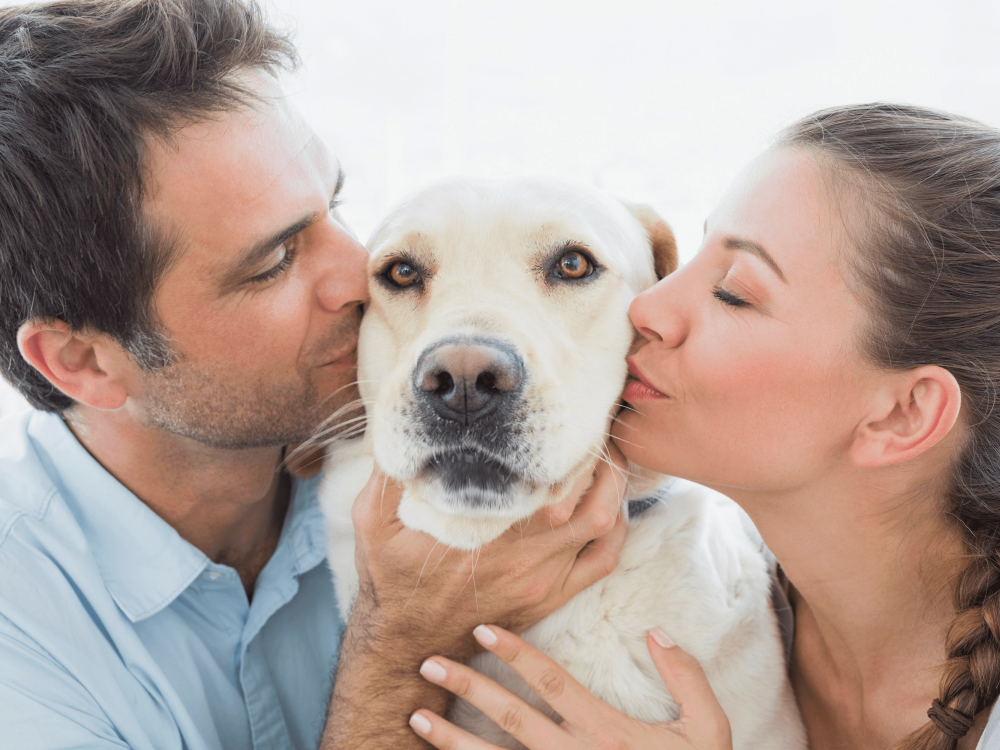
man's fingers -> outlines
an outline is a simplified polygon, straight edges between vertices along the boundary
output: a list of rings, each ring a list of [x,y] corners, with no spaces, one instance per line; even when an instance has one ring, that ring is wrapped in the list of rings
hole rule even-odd
[[[731,742],[731,730],[729,722],[698,660],[675,645],[666,633],[658,627],[651,629],[647,637],[647,646],[658,672],[680,709],[680,719],[668,725],[698,747],[729,747]]]
[[[614,528],[622,513],[622,504],[627,488],[624,457],[616,449],[608,446],[610,461],[600,462],[595,479],[570,521],[573,533],[582,537],[584,542],[604,536]]]
[[[534,515],[533,520],[537,520],[547,528],[562,527],[574,513],[581,498],[594,480],[596,462],[588,467],[575,481],[563,499],[556,503],[542,508]]]
[[[366,538],[384,525],[397,519],[397,508],[403,492],[402,485],[386,475],[376,465],[368,482],[356,499],[352,509],[352,519],[357,533]]]
[[[558,747],[564,738],[564,731],[550,719],[516,695],[466,665],[437,656],[428,659],[421,665],[420,674],[427,680],[443,687],[477,708],[503,730],[530,747],[539,750]]]
[[[626,514],[623,509],[619,513],[614,526],[610,532],[594,540],[580,551],[576,558],[563,586],[563,593],[571,598],[613,572],[626,539],[628,526]]]

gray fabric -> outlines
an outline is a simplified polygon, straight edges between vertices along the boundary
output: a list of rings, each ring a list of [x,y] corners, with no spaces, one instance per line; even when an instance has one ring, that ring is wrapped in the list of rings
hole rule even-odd
[[[995,703],[993,709],[991,709],[989,721],[977,745],[976,750],[1000,750],[1000,714]]]
[[[771,594],[772,598],[772,607],[776,615],[783,643],[785,656],[786,668],[790,665],[794,640],[795,628],[794,610],[789,600],[787,590],[787,580],[775,561],[771,566],[772,576]],[[769,549],[764,551],[770,556]]]

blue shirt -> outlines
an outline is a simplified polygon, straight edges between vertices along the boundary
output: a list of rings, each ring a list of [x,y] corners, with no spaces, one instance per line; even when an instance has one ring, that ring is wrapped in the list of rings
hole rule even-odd
[[[6,750],[113,748],[192,750],[297,748],[314,750],[324,726],[341,627],[325,552],[324,524],[316,497],[317,479],[297,482],[277,549],[258,578],[250,605],[236,570],[212,563],[95,461],[57,415],[30,411],[0,420],[0,746]]]

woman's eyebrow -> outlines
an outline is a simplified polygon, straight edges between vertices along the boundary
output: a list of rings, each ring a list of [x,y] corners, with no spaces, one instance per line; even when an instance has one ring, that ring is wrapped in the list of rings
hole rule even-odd
[[[754,241],[743,238],[728,237],[723,240],[723,245],[726,249],[733,250],[742,250],[750,253],[758,257],[769,266],[784,283],[788,283],[787,279],[778,265],[771,255],[761,246]]]

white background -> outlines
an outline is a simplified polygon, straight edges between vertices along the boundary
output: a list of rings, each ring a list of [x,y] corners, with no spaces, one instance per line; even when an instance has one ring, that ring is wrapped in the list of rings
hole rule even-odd
[[[1000,0],[830,0],[826,2],[694,0],[270,0],[271,17],[277,24],[293,28],[305,66],[288,84],[299,105],[340,158],[348,176],[342,213],[364,240],[381,214],[406,192],[436,177],[458,173],[493,176],[523,173],[547,173],[597,185],[631,200],[649,202],[675,227],[683,259],[696,252],[704,218],[741,166],[766,147],[780,127],[814,110],[831,105],[878,100],[916,103],[948,109],[1000,127]],[[0,411],[8,399],[0,387]]]

